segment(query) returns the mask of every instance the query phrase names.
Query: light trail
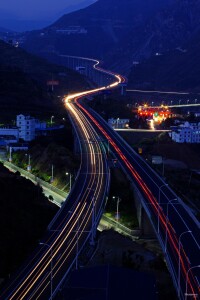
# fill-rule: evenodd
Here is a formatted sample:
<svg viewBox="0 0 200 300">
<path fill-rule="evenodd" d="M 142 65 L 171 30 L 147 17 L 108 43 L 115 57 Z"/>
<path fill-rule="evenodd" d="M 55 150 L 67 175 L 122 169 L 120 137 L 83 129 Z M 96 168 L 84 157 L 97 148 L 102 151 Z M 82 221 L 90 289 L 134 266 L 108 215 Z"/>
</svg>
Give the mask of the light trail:
<svg viewBox="0 0 200 300">
<path fill-rule="evenodd" d="M 125 90 L 128 92 L 133 92 L 148 93 L 152 93 L 167 94 L 182 95 L 190 95 L 190 93 L 186 92 L 182 92 L 166 91 L 160 91 L 150 90 L 146 90 L 130 89 Z"/>
<path fill-rule="evenodd" d="M 109 143 L 116 153 L 139 186 L 142 193 L 151 205 L 151 209 L 156 217 L 158 215 L 161 226 L 168 234 L 168 243 L 172 251 L 175 260 L 180 259 L 181 271 L 184 278 L 187 278 L 187 283 L 193 295 L 198 284 L 191 271 L 189 276 L 187 276 L 188 268 L 189 264 L 187 256 L 183 248 L 181 248 L 183 254 L 179 256 L 178 244 L 179 240 L 176 232 L 163 210 L 161 205 L 153 193 L 133 166 L 129 160 L 111 136 L 97 120 L 80 102 L 84 96 L 94 94 L 107 88 L 113 88 L 125 82 L 125 78 L 122 76 L 109 71 L 104 70 L 99 67 L 99 61 L 95 60 L 94 64 L 94 68 L 98 70 L 114 77 L 115 81 L 111 85 L 69 95 L 65 99 L 65 104 L 77 127 L 87 144 L 84 146 L 88 148 L 87 157 L 87 170 L 83 186 L 80 192 L 81 194 L 75 202 L 73 206 L 72 214 L 61 219 L 59 224 L 56 225 L 56 231 L 60 230 L 58 235 L 54 238 L 55 233 L 52 233 L 46 241 L 50 246 L 47 250 L 36 262 L 33 267 L 26 276 L 22 279 L 18 285 L 11 289 L 9 296 L 6 300 L 21 300 L 28 297 L 28 299 L 38 299 L 49 289 L 50 283 L 50 272 L 49 268 L 53 258 L 56 259 L 53 268 L 53 280 L 56 280 L 60 270 L 68 263 L 76 248 L 76 244 L 85 237 L 85 233 L 92 223 L 92 216 L 95 212 L 97 206 L 101 205 L 97 201 L 105 184 L 104 176 L 106 169 L 104 165 L 102 152 L 99 141 L 99 137 L 92 124 L 94 124 Z M 32 259 L 33 262 L 44 249 L 44 246 Z M 90 190 L 94 191 L 92 196 L 96 198 L 91 198 Z M 19 277 L 23 273 L 19 273 L 15 283 Z M 76 255 L 71 263 L 73 264 L 76 258 Z M 88 181 L 86 186 L 86 177 Z M 29 263 L 30 268 L 32 263 Z M 5 300 L 5 297 L 0 299 Z M 193 298 L 197 299 L 195 295 Z"/>
<path fill-rule="evenodd" d="M 177 256 L 179 255 L 178 242 L 178 238 L 174 229 L 169 222 L 164 213 L 162 209 L 158 203 L 156 198 L 153 196 L 151 192 L 143 181 L 140 177 L 138 173 L 134 170 L 132 165 L 129 162 L 115 143 L 112 139 L 103 128 L 89 112 L 80 104 L 78 100 L 82 98 L 83 94 L 81 92 L 79 95 L 75 94 L 75 97 L 72 95 L 66 98 L 66 103 L 68 103 L 68 105 L 72 105 L 71 103 L 69 104 L 70 100 L 74 99 L 73 103 L 77 104 L 78 107 L 83 110 L 87 116 L 93 121 L 109 142 L 113 147 L 118 154 L 122 159 L 128 168 L 131 172 L 138 183 L 155 209 L 155 213 L 159 214 L 158 213 L 158 208 L 160 212 L 159 216 L 161 223 L 163 227 L 168 233 L 170 243 L 173 247 Z M 180 259 L 180 262 L 185 276 L 187 275 L 188 265 L 188 259 L 186 255 L 185 256 L 185 257 L 187 261 L 187 266 L 185 265 L 185 261 L 182 257 L 181 255 Z M 118 79 L 112 86 L 115 87 L 119 85 L 123 80 L 121 79 L 120 75 L 115 76 L 115 78 Z M 95 93 L 100 90 L 101 90 L 107 87 L 101 87 L 101 88 L 89 91 L 89 95 Z M 188 283 L 190 287 L 193 294 L 194 294 L 194 288 L 188 276 Z M 195 295 L 194 297 L 192 298 L 197 299 Z"/>
</svg>

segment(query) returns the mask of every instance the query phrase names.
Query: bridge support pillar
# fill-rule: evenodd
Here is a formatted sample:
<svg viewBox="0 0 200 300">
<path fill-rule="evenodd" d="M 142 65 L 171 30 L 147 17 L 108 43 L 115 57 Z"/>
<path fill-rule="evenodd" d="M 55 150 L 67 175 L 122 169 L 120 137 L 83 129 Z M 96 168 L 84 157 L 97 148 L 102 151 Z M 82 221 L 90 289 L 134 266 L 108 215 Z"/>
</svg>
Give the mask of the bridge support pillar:
<svg viewBox="0 0 200 300">
<path fill-rule="evenodd" d="M 149 218 L 146 213 L 141 203 L 141 198 L 142 196 L 134 186 L 133 185 L 134 196 L 135 206 L 136 208 L 138 221 L 140 230 L 141 230 L 141 235 L 145 237 L 154 238 L 155 238 L 155 235 L 154 230 L 149 220 Z"/>
</svg>

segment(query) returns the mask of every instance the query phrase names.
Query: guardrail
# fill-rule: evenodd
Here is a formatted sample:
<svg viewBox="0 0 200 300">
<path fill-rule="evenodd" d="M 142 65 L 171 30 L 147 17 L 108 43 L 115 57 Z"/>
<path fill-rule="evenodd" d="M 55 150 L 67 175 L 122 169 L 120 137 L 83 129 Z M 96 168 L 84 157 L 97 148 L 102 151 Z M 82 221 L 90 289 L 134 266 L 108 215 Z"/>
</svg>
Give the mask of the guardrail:
<svg viewBox="0 0 200 300">
<path fill-rule="evenodd" d="M 119 232 L 124 234 L 135 238 L 139 238 L 141 234 L 141 230 L 139 229 L 131 229 L 120 223 L 104 215 L 103 214 L 101 220 L 106 222 L 109 223 L 110 227 L 114 229 L 115 231 L 119 231 Z"/>
</svg>

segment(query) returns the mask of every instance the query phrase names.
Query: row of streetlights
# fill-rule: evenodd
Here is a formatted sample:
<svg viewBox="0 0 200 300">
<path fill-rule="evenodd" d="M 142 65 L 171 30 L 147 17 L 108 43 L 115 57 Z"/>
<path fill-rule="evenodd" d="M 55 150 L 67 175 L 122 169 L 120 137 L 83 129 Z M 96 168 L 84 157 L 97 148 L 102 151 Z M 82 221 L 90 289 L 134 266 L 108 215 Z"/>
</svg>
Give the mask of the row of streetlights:
<svg viewBox="0 0 200 300">
<path fill-rule="evenodd" d="M 53 124 L 53 120 L 55 117 L 53 114 L 50 119 L 50 124 L 52 125 Z M 62 121 L 65 121 L 65 118 L 63 116 Z"/>
<path fill-rule="evenodd" d="M 188 230 L 181 233 L 178 239 L 178 260 L 179 258 L 178 265 L 178 296 L 180 299 L 180 265 L 181 247 L 181 237 L 185 234 L 190 233 L 191 235 L 192 231 L 190 230 Z M 177 198 L 169 200 L 167 203 L 163 203 L 167 205 L 166 225 L 165 244 L 165 254 L 167 250 L 168 226 L 168 208 L 170 204 L 180 204 Z M 188 284 L 187 286 L 189 272 L 194 268 L 200 268 L 200 265 L 190 267 L 187 271 L 186 276 L 185 298 L 185 300 L 187 300 L 187 296 L 190 296 L 190 294 L 188 294 Z M 168 184 L 164 184 L 159 187 L 158 207 L 158 226 L 157 230 L 159 235 L 159 228 L 160 210 L 160 199 L 161 189 L 166 186 L 168 186 Z M 192 296 L 195 296 L 193 293 Z M 174 202 L 175 201 L 177 202 Z"/>
<path fill-rule="evenodd" d="M 25 156 L 28 157 L 28 160 L 27 171 L 29 171 L 30 173 L 31 169 L 31 155 L 26 153 Z M 72 174 L 67 172 L 66 175 L 69 176 L 69 185 L 70 187 L 69 188 L 71 192 L 72 182 L 72 176 L 73 178 Z M 52 163 L 51 171 L 51 175 L 50 182 L 53 183 L 54 179 L 54 166 Z M 12 162 L 12 147 L 10 147 L 9 152 L 9 162 Z"/>
<path fill-rule="evenodd" d="M 197 104 L 198 100 L 199 99 L 194 99 L 194 104 Z M 178 100 L 179 105 L 182 103 L 180 102 L 185 100 L 180 99 Z M 187 104 L 190 102 L 190 99 L 188 99 L 186 100 Z M 154 104 L 154 101 L 152 101 L 151 104 L 152 108 Z M 139 105 L 136 101 L 135 106 L 135 107 L 139 106 Z M 170 101 L 171 105 L 173 104 L 174 100 L 172 100 Z"/>
</svg>

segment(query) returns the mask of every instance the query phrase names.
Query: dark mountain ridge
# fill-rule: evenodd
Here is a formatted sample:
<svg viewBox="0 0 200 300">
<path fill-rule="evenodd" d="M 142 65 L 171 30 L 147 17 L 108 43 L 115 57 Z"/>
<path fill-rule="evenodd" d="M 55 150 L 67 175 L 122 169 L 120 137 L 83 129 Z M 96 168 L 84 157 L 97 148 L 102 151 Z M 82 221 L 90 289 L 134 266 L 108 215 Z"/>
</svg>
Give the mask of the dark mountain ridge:
<svg viewBox="0 0 200 300">
<path fill-rule="evenodd" d="M 57 95 L 62 95 L 78 90 L 85 89 L 85 82 L 81 75 L 69 70 L 62 66 L 52 64 L 39 57 L 33 55 L 26 52 L 22 49 L 14 47 L 0 40 L 0 108 L 6 113 L 11 114 L 12 112 L 17 113 L 24 111 L 44 111 L 48 109 L 54 110 L 54 103 L 57 98 Z M 59 81 L 59 86 L 54 87 L 54 92 L 52 92 L 51 86 L 47 86 L 47 81 L 51 81 L 53 79 Z"/>
<path fill-rule="evenodd" d="M 174 2 L 174 0 L 166 0 L 162 1 L 158 0 L 133 0 L 127 0 L 123 1 L 119 0 L 100 0 L 86 8 L 63 16 L 56 22 L 42 31 L 37 31 L 29 33 L 26 37 L 27 39 L 24 46 L 28 51 L 35 52 L 41 54 L 45 52 L 54 52 L 64 54 L 87 56 L 93 57 L 102 58 L 106 61 L 110 62 L 114 54 L 123 55 L 127 48 L 133 38 L 132 33 L 134 30 L 143 27 L 145 23 L 149 18 L 153 17 L 156 12 Z M 73 33 L 69 30 L 75 26 L 83 30 L 82 33 L 79 32 Z M 60 30 L 65 30 L 62 34 Z"/>
<path fill-rule="evenodd" d="M 192 93 L 199 93 L 200 89 L 200 43 L 199 38 L 200 30 L 192 39 L 181 47 L 178 47 L 161 55 L 155 55 L 151 57 L 137 66 L 133 67 L 129 75 L 129 88 L 141 89 L 148 90 L 161 90 L 166 91 L 170 90 L 177 91 L 186 91 Z"/>
<path fill-rule="evenodd" d="M 24 46 L 29 51 L 34 52 L 45 57 L 48 53 L 74 55 L 99 58 L 111 69 L 128 76 L 134 62 L 138 62 L 142 63 L 152 56 L 151 64 L 155 59 L 155 54 L 162 55 L 167 54 L 166 58 L 172 54 L 172 58 L 168 58 L 173 65 L 174 61 L 175 53 L 178 53 L 177 60 L 181 53 L 174 49 L 184 49 L 185 45 L 191 43 L 191 47 L 195 47 L 195 43 L 190 42 L 198 33 L 200 29 L 200 0 L 166 0 L 162 1 L 158 0 L 127 0 L 123 1 L 119 0 L 99 0 L 87 8 L 65 15 L 53 24 L 42 31 L 35 31 L 28 34 Z M 184 69 L 185 64 L 180 62 L 184 74 L 188 73 L 192 52 L 192 50 L 186 55 L 188 67 Z M 160 73 L 165 75 L 170 65 L 164 66 L 160 65 Z M 170 85 L 172 76 L 169 76 L 169 85 L 165 84 L 166 87 Z M 157 57 L 156 63 L 162 59 Z M 181 87 L 181 83 L 176 86 Z M 159 78 L 157 83 L 161 82 Z M 144 73 L 144 81 L 146 82 L 145 77 Z M 142 81 L 142 75 L 140 75 Z"/>
</svg>

